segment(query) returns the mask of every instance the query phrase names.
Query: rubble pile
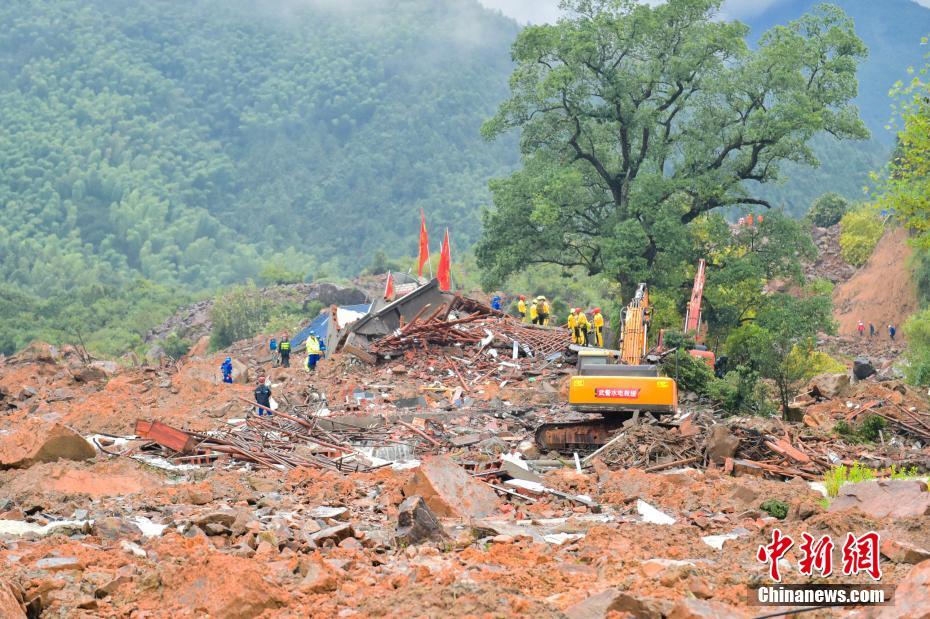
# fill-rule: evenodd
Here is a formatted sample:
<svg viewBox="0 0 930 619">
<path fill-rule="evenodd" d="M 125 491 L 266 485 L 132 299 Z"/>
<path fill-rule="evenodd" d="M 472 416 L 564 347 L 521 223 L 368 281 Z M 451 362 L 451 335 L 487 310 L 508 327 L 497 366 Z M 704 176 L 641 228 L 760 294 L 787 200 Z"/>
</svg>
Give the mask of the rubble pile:
<svg viewBox="0 0 930 619">
<path fill-rule="evenodd" d="M 930 405 L 922 394 L 874 375 L 854 383 L 847 376 L 817 377 L 794 404 L 805 423 L 753 417 L 721 417 L 694 397 L 683 397 L 682 413 L 657 419 L 643 413 L 609 426 L 602 449 L 584 451 L 542 449 L 535 439 L 539 427 L 591 419 L 564 404 L 571 350 L 565 330 L 523 325 L 471 300 L 450 298 L 430 291 L 409 307 L 387 304 L 356 326 L 330 334 L 339 345 L 310 374 L 299 367 L 271 368 L 265 338 L 244 341 L 213 355 L 195 355 L 163 366 L 86 370 L 93 361 L 73 352 L 38 345 L 0 365 L 0 617 L 328 617 L 405 616 L 668 617 L 740 617 L 760 614 L 746 606 L 749 585 L 766 581 L 769 567 L 757 559 L 758 548 L 771 542 L 774 527 L 800 541 L 802 533 L 835 536 L 834 565 L 841 565 L 842 538 L 848 532 L 881 531 L 883 583 L 898 585 L 899 605 L 880 608 L 886 617 L 902 617 L 925 602 L 930 556 L 930 496 L 924 479 L 887 479 L 890 464 L 930 470 L 925 434 Z M 843 486 L 835 499 L 826 499 L 821 482 L 829 467 L 859 462 L 878 470 L 876 481 Z M 864 442 L 836 431 L 839 420 L 854 427 L 872 413 L 888 419 L 877 441 Z M 248 377 L 243 384 L 221 384 L 217 369 L 225 356 L 233 356 Z M 268 376 L 274 402 L 260 413 L 250 394 L 257 376 Z M 805 583 L 793 554 L 783 582 Z M 843 582 L 872 583 L 864 573 L 842 578 Z M 784 509 L 773 516 L 772 501 Z"/>
</svg>

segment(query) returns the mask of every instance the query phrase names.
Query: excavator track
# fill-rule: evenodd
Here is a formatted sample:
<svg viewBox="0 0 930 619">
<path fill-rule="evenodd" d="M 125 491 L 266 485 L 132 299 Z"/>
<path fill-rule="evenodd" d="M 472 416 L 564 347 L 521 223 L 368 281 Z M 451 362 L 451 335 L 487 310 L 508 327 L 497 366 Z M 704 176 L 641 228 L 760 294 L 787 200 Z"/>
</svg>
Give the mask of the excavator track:
<svg viewBox="0 0 930 619">
<path fill-rule="evenodd" d="M 623 426 L 623 423 L 633 417 L 633 412 L 627 413 L 613 413 L 606 417 L 593 418 L 589 420 L 570 422 L 547 423 L 539 426 L 535 432 L 535 440 L 538 448 L 543 452 L 554 451 L 568 453 L 574 452 L 583 453 L 589 453 L 594 451 L 605 444 L 617 429 Z"/>
</svg>

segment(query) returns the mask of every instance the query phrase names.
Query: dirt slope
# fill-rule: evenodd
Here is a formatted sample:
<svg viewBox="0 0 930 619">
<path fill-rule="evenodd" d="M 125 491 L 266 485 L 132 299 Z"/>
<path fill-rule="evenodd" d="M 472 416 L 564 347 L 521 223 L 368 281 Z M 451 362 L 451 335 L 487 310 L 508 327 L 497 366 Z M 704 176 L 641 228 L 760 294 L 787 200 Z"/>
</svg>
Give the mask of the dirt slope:
<svg viewBox="0 0 930 619">
<path fill-rule="evenodd" d="M 855 334 L 857 321 L 861 320 L 867 324 L 872 321 L 877 328 L 881 327 L 881 336 L 887 338 L 887 324 L 893 324 L 899 329 L 909 315 L 918 309 L 915 285 L 908 270 L 907 262 L 911 254 L 911 248 L 908 244 L 906 231 L 901 228 L 889 229 L 880 241 L 868 262 L 847 281 L 836 286 L 833 296 L 834 318 L 839 322 L 839 334 Z"/>
</svg>

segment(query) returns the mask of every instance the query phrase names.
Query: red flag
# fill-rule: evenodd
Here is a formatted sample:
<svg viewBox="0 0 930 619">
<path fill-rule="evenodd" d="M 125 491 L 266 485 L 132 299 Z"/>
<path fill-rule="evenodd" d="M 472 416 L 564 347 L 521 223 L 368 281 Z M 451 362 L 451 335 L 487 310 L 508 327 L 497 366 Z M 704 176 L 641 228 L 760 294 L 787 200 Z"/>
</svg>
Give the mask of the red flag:
<svg viewBox="0 0 930 619">
<path fill-rule="evenodd" d="M 428 235 L 425 220 L 425 214 L 421 208 L 421 223 L 419 245 L 419 255 L 418 276 L 422 277 L 423 273 L 424 265 L 428 262 L 429 258 Z"/>
<path fill-rule="evenodd" d="M 448 229 L 446 229 L 443 243 L 442 243 L 437 275 L 440 290 L 447 291 L 451 290 L 451 254 Z"/>
<path fill-rule="evenodd" d="M 386 281 L 386 287 L 384 292 L 384 296 L 385 300 L 393 300 L 395 295 L 395 290 L 393 276 L 390 271 L 388 277 Z"/>
</svg>

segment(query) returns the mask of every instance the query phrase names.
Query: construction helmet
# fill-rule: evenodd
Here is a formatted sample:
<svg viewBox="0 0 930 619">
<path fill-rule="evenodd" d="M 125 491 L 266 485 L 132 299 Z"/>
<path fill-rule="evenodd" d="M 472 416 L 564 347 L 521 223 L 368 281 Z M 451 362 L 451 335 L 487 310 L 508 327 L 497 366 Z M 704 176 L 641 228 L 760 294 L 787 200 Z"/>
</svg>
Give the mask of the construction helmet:
<svg viewBox="0 0 930 619">
<path fill-rule="evenodd" d="M 593 309 L 593 313 L 595 314 L 599 314 L 601 311 L 602 310 L 598 307 L 597 307 Z"/>
<path fill-rule="evenodd" d="M 525 301 L 526 298 L 525 295 L 519 295 L 519 299 Z"/>
</svg>

